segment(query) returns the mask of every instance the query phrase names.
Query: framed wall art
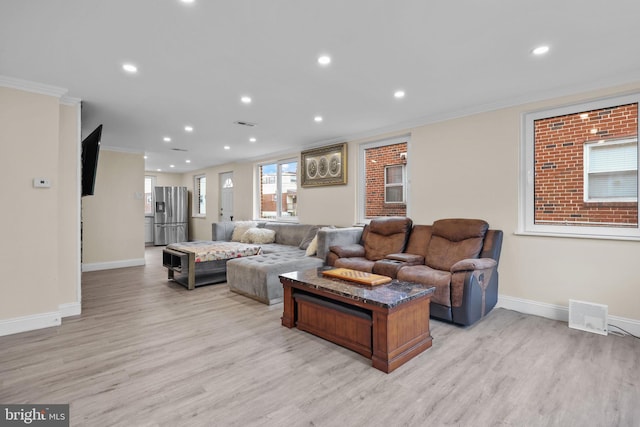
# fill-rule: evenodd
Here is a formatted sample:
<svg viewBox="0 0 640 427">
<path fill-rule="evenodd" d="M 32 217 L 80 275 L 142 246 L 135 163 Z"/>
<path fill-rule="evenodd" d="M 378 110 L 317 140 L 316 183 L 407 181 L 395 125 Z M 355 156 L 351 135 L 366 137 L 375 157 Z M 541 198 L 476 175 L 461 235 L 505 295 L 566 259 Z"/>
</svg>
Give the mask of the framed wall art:
<svg viewBox="0 0 640 427">
<path fill-rule="evenodd" d="M 334 145 L 307 150 L 301 153 L 301 183 L 302 187 L 307 187 L 331 185 L 343 185 L 347 183 L 347 143 L 343 143 Z"/>
</svg>

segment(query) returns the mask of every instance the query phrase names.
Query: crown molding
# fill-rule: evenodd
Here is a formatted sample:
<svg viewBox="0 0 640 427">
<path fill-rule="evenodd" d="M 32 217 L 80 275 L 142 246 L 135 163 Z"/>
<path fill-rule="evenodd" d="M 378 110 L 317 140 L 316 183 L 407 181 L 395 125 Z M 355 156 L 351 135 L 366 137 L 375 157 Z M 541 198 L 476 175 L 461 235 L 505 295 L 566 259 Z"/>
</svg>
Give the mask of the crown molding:
<svg viewBox="0 0 640 427">
<path fill-rule="evenodd" d="M 71 106 L 73 107 L 81 105 L 82 101 L 80 98 L 68 97 L 70 96 L 63 95 L 60 99 L 60 103 L 67 106 Z"/>
<path fill-rule="evenodd" d="M 11 88 L 44 95 L 52 96 L 60 98 L 68 92 L 68 89 L 20 79 L 0 75 L 0 86 Z"/>
</svg>

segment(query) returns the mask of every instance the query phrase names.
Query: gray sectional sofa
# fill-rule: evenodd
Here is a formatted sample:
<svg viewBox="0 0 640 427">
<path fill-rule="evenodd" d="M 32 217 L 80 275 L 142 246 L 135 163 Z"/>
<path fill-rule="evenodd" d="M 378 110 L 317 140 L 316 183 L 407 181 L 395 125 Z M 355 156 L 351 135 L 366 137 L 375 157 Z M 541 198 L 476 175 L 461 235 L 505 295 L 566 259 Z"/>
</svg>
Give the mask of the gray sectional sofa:
<svg viewBox="0 0 640 427">
<path fill-rule="evenodd" d="M 358 242 L 362 231 L 360 227 L 339 228 L 317 225 L 289 223 L 257 222 L 256 227 L 275 231 L 275 241 L 271 243 L 260 243 L 263 253 L 255 256 L 232 259 L 227 262 L 227 283 L 231 291 L 250 297 L 266 304 L 273 304 L 282 302 L 283 296 L 283 289 L 279 279 L 279 275 L 288 272 L 321 267 L 325 264 L 325 260 L 330 246 L 354 243 Z M 237 223 L 233 222 L 212 223 L 212 241 L 230 241 Z M 311 242 L 316 237 L 317 249 L 314 253 L 306 253 L 310 243 L 313 248 L 316 244 Z"/>
</svg>

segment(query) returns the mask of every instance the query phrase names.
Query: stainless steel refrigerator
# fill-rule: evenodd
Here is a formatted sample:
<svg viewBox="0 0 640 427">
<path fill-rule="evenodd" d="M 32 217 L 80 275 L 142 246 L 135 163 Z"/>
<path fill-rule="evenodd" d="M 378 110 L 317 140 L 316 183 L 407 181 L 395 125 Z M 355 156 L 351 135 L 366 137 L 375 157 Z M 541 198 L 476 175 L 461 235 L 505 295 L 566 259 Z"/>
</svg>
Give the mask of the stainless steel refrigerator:
<svg viewBox="0 0 640 427">
<path fill-rule="evenodd" d="M 188 193 L 186 187 L 155 187 L 154 240 L 154 245 L 166 245 L 178 242 L 184 242 L 188 240 Z"/>
</svg>

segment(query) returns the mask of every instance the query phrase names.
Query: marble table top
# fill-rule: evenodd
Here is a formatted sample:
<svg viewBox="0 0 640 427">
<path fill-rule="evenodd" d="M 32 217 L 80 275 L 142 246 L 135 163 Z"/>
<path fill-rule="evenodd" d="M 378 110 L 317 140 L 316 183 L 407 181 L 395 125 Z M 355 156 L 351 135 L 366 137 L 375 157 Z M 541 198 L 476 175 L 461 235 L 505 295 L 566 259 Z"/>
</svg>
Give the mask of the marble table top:
<svg viewBox="0 0 640 427">
<path fill-rule="evenodd" d="M 398 305 L 434 292 L 436 288 L 416 283 L 394 280 L 388 284 L 375 286 L 365 285 L 338 279 L 327 277 L 322 274 L 323 270 L 331 269 L 333 267 L 321 267 L 321 268 L 285 273 L 279 276 L 294 281 L 307 288 L 320 290 L 354 300 L 386 308 L 392 308 Z"/>
</svg>

